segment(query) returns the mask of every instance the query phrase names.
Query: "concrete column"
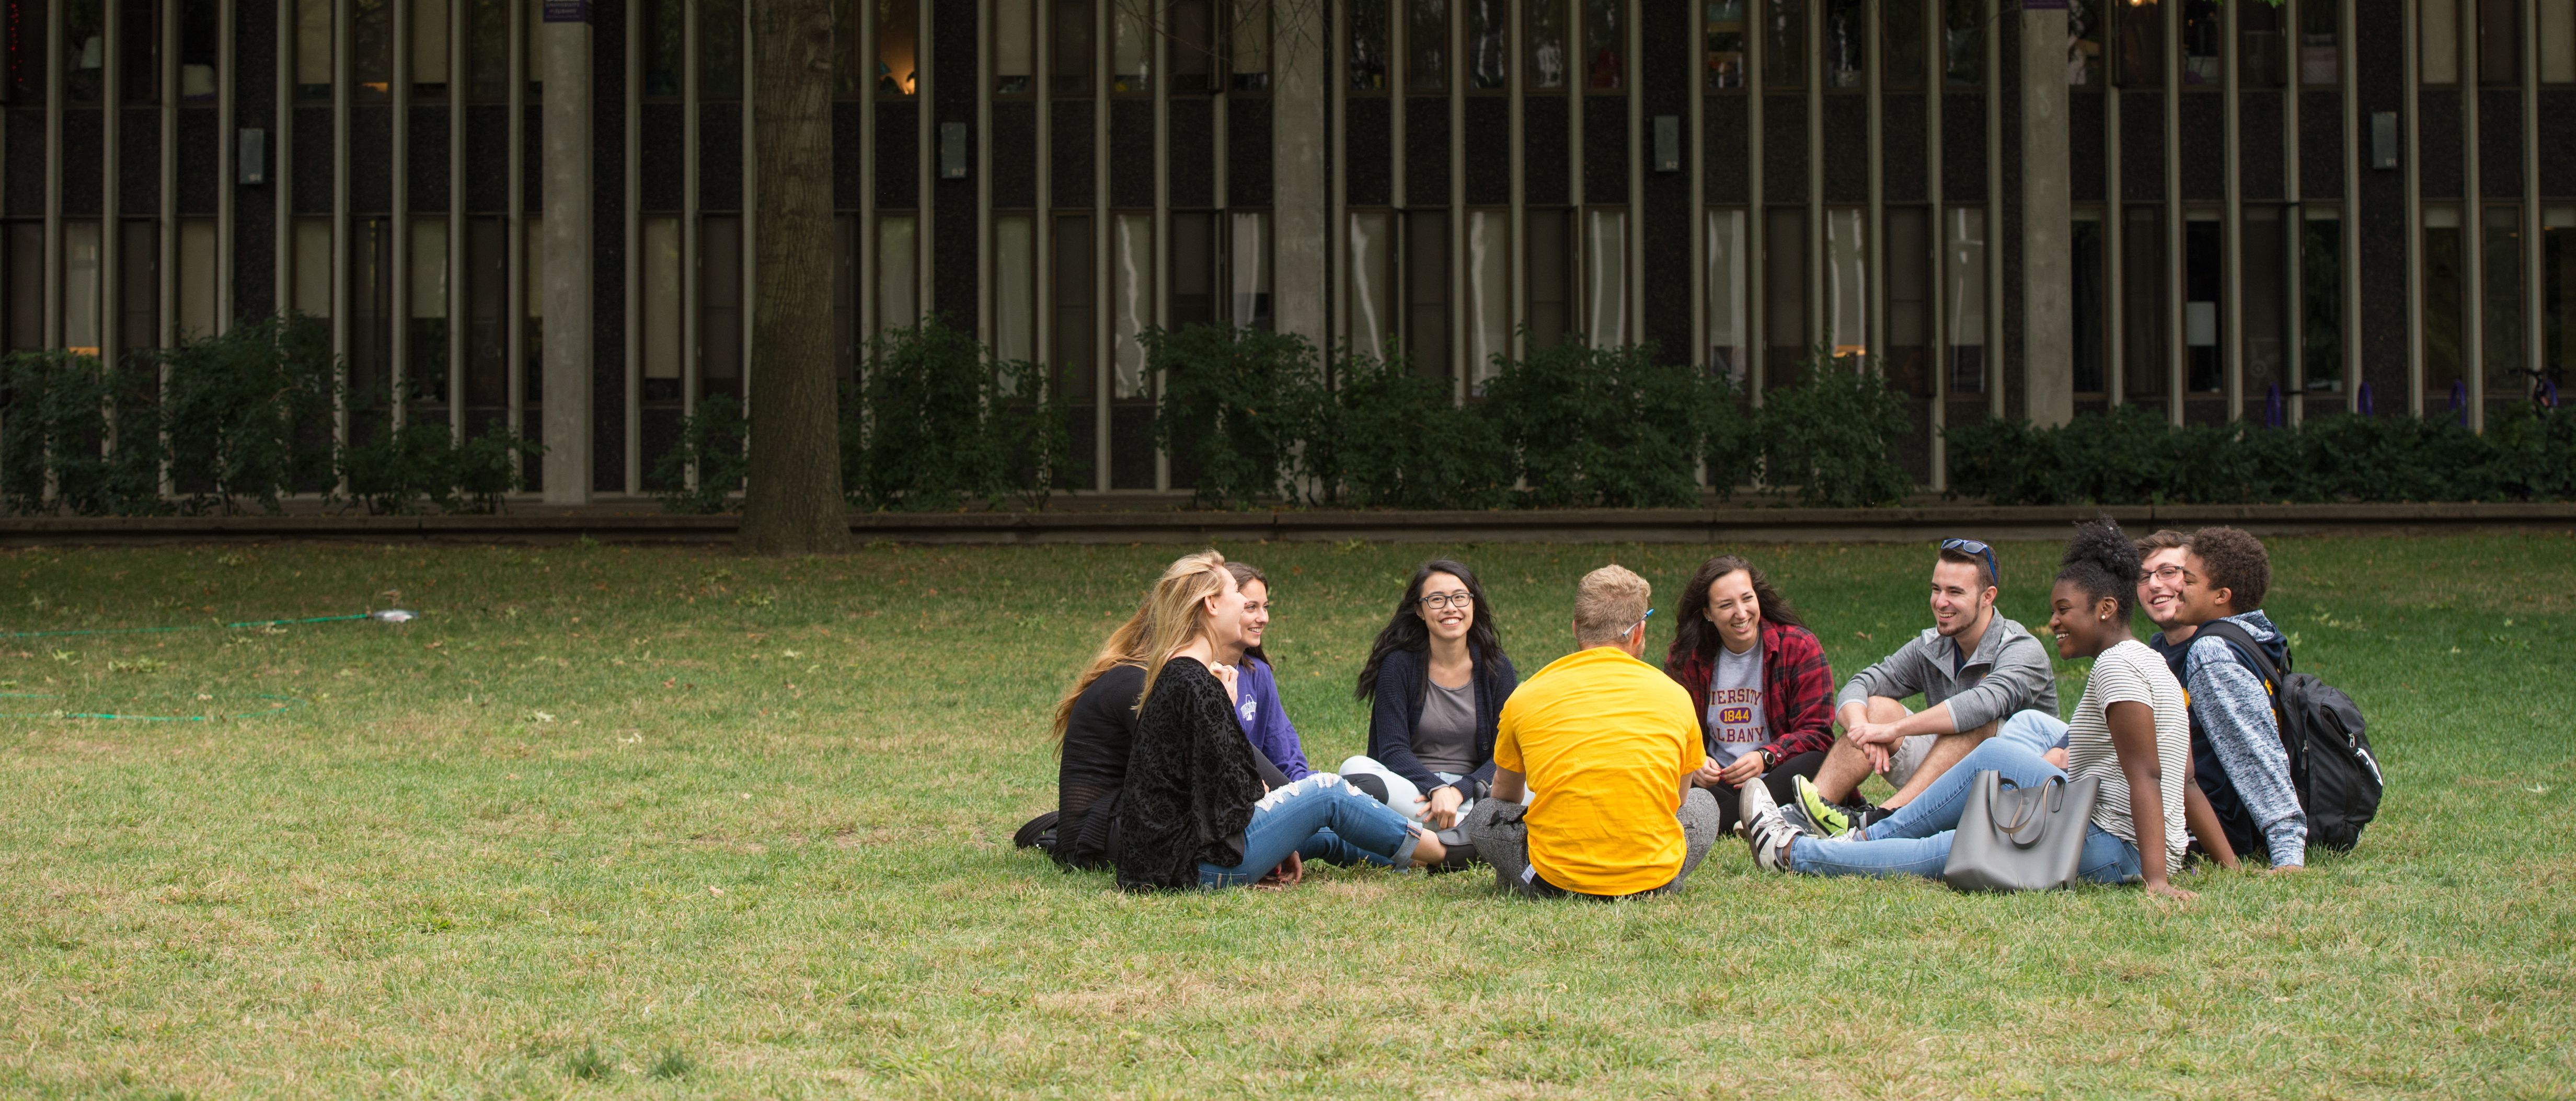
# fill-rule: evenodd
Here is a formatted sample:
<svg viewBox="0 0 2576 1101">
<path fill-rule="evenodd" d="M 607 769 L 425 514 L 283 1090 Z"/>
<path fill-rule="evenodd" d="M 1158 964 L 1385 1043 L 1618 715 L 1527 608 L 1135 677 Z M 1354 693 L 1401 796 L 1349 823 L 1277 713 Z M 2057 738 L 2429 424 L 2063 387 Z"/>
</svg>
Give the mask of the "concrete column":
<svg viewBox="0 0 2576 1101">
<path fill-rule="evenodd" d="M 543 118 L 544 269 L 539 274 L 544 313 L 542 360 L 544 499 L 549 504 L 583 505 L 589 501 L 592 482 L 592 268 L 592 32 L 585 3 L 547 0 L 541 44 L 545 63 Z"/>
<path fill-rule="evenodd" d="M 1273 95 L 1274 322 L 1278 331 L 1302 336 L 1319 348 L 1329 347 L 1328 290 L 1330 286 L 1327 218 L 1330 190 L 1325 131 L 1329 93 L 1323 44 L 1327 39 L 1323 4 L 1272 4 L 1275 85 Z M 1401 114 L 1403 90 L 1395 89 L 1395 106 Z"/>
<path fill-rule="evenodd" d="M 2028 419 L 2036 425 L 2062 425 L 2073 416 L 2070 204 L 2067 69 L 2067 16 L 2064 0 L 2025 0 L 2020 11 L 2021 213 L 2024 312 L 2022 362 Z"/>
</svg>

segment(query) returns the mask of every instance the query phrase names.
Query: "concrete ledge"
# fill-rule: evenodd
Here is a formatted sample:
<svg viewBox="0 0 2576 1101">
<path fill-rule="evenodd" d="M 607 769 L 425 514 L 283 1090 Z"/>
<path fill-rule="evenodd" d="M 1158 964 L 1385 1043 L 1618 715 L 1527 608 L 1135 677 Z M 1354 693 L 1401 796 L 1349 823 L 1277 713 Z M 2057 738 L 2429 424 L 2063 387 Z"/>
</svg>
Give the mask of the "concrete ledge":
<svg viewBox="0 0 2576 1101">
<path fill-rule="evenodd" d="M 2576 532 L 2576 503 L 2068 507 L 2000 507 L 1968 504 L 1867 509 L 1760 508 L 1379 512 L 1318 510 L 1265 512 L 1075 511 L 851 515 L 852 536 L 859 541 L 956 544 L 1302 542 L 1694 542 L 1917 541 L 1961 534 L 1996 540 L 2060 539 L 2074 522 L 2107 512 L 2133 531 L 2230 523 L 2266 535 L 2458 533 L 2476 531 Z M 740 523 L 737 515 L 670 515 L 627 506 L 527 510 L 502 515 L 438 516 L 34 517 L 0 518 L 0 546 L 309 541 L 496 543 L 567 543 L 580 539 L 633 544 L 731 542 Z"/>
</svg>

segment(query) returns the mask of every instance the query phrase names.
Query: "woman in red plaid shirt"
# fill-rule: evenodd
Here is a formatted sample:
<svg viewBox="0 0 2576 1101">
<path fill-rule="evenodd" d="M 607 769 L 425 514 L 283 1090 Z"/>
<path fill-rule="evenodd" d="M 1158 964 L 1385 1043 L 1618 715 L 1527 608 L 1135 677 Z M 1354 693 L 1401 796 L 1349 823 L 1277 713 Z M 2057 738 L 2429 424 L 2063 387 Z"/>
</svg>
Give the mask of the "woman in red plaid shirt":
<svg viewBox="0 0 2576 1101">
<path fill-rule="evenodd" d="M 1683 590 L 1665 670 L 1690 693 L 1711 761 L 1689 779 L 1713 792 L 1730 828 L 1737 813 L 1735 794 L 1744 782 L 1760 779 L 1777 799 L 1794 797 L 1797 776 L 1814 777 L 1832 745 L 1832 673 L 1820 642 L 1757 568 L 1741 557 L 1726 554 L 1704 562 Z"/>
</svg>

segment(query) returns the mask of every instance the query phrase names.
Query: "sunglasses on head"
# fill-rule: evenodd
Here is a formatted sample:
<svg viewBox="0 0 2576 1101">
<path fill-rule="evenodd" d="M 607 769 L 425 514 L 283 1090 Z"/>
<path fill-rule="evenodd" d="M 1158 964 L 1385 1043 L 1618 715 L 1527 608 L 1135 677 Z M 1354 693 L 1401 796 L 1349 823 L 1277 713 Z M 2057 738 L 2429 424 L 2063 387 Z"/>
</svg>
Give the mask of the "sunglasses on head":
<svg viewBox="0 0 2576 1101">
<path fill-rule="evenodd" d="M 1955 551 L 1981 557 L 1986 566 L 1991 583 L 2000 586 L 2000 572 L 1993 549 L 1984 542 L 1963 538 L 1951 538 L 1943 541 L 1940 549 L 1944 551 Z"/>
</svg>

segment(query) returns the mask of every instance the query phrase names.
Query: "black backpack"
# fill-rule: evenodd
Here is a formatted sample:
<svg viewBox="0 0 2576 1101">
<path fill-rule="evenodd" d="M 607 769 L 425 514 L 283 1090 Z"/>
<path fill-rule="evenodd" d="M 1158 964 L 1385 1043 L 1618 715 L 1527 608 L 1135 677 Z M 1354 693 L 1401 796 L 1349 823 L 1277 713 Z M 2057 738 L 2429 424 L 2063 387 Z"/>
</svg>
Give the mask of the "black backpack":
<svg viewBox="0 0 2576 1101">
<path fill-rule="evenodd" d="M 2365 719 L 2349 696 L 2313 675 L 2287 672 L 2275 667 L 2257 639 L 2239 624 L 2220 620 L 2202 624 L 2198 630 L 2230 642 L 2261 674 L 2271 698 L 2289 760 L 2293 785 L 2307 818 L 2309 839 L 2336 851 L 2352 850 L 2363 828 L 2376 816 L 2385 781 L 2365 733 Z"/>
</svg>

